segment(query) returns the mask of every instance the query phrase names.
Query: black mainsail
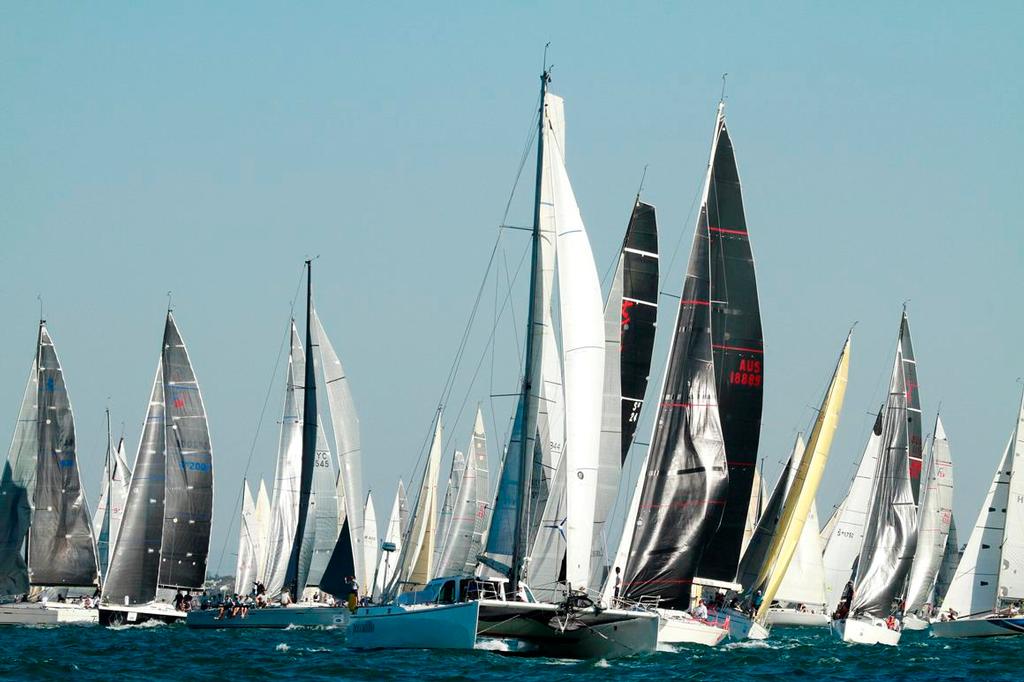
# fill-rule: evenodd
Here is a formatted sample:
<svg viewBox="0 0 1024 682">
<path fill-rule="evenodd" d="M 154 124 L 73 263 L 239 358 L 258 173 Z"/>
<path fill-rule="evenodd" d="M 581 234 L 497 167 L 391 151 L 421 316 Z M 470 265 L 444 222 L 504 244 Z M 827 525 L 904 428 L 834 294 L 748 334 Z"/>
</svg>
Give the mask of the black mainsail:
<svg viewBox="0 0 1024 682">
<path fill-rule="evenodd" d="M 668 358 L 654 430 L 648 455 L 632 538 L 623 573 L 621 597 L 632 600 L 656 596 L 664 608 L 685 609 L 689 606 L 692 583 L 699 561 L 719 522 L 728 492 L 729 476 L 718 406 L 713 350 L 711 300 L 711 246 L 709 206 L 722 124 L 722 110 L 720 106 L 708 172 Z"/>
<path fill-rule="evenodd" d="M 705 205 L 710 243 L 710 293 L 712 342 L 719 411 L 729 470 L 729 487 L 719 527 L 701 560 L 697 573 L 701 578 L 730 582 L 736 575 L 757 460 L 763 400 L 763 339 L 754 264 L 743 207 L 741 188 L 733 146 L 725 123 L 724 108 L 720 106 L 716 126 L 716 144 Z"/>
</svg>

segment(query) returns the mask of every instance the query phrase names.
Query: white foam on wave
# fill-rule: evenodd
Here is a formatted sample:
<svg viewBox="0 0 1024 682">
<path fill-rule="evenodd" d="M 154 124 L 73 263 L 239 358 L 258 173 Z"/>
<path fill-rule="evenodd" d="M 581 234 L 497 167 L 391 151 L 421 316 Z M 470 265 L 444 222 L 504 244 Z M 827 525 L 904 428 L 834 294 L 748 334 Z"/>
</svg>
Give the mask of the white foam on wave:
<svg viewBox="0 0 1024 682">
<path fill-rule="evenodd" d="M 291 647 L 286 643 L 283 643 L 283 642 L 276 645 L 275 650 L 278 651 L 285 652 L 289 651 Z"/>
<path fill-rule="evenodd" d="M 743 649 L 750 648 L 760 648 L 767 649 L 776 648 L 769 645 L 765 640 L 743 640 L 745 641 L 732 642 L 722 647 L 722 648 L 727 650 L 743 648 Z"/>
</svg>

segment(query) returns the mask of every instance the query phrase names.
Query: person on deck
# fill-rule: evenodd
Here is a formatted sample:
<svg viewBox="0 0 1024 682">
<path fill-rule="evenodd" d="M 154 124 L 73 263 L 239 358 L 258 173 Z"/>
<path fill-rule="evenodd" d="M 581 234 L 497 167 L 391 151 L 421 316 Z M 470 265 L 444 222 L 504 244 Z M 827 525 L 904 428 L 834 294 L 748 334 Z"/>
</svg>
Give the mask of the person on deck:
<svg viewBox="0 0 1024 682">
<path fill-rule="evenodd" d="M 620 567 L 616 566 L 615 571 L 614 590 L 613 595 L 614 603 L 617 605 L 619 601 L 621 586 L 621 571 Z"/>
<path fill-rule="evenodd" d="M 694 608 L 692 612 L 693 617 L 701 621 L 706 621 L 708 617 L 708 611 L 703 599 L 699 598 L 697 604 Z"/>
</svg>

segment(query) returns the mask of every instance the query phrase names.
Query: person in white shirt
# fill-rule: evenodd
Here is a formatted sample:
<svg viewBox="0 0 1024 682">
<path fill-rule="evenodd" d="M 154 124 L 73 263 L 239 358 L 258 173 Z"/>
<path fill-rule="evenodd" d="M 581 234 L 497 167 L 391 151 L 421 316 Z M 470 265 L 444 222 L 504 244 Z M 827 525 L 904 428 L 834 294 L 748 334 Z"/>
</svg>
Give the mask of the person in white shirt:
<svg viewBox="0 0 1024 682">
<path fill-rule="evenodd" d="M 708 615 L 708 611 L 703 599 L 698 599 L 697 605 L 692 609 L 692 615 L 697 619 L 702 621 L 707 620 Z"/>
</svg>

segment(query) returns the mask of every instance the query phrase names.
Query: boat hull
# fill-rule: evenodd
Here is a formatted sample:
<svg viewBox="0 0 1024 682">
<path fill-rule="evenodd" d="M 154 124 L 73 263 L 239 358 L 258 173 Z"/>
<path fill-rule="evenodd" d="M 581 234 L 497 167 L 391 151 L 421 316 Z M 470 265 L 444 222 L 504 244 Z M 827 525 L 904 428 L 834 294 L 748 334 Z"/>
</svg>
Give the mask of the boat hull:
<svg viewBox="0 0 1024 682">
<path fill-rule="evenodd" d="M 658 642 L 662 644 L 683 644 L 690 643 L 708 646 L 717 646 L 729 633 L 729 628 L 711 623 L 699 621 L 686 612 L 667 609 L 656 609 L 659 619 L 659 625 Z"/>
<path fill-rule="evenodd" d="M 70 624 L 92 624 L 98 622 L 98 611 L 94 608 L 86 608 L 78 604 L 56 603 L 18 603 L 0 606 L 0 625 L 47 625 Z"/>
<path fill-rule="evenodd" d="M 396 605 L 361 607 L 349 618 L 346 641 L 347 647 L 359 649 L 473 649 L 477 639 L 479 603 L 475 601 L 449 605 Z"/>
<path fill-rule="evenodd" d="M 657 614 L 647 611 L 590 608 L 577 610 L 568 619 L 558 605 L 545 603 L 509 602 L 498 600 L 480 600 L 478 637 L 500 640 L 511 640 L 526 645 L 515 653 L 563 658 L 584 659 L 613 658 L 655 652 L 658 642 L 659 620 Z"/>
<path fill-rule="evenodd" d="M 186 612 L 175 610 L 172 605 L 161 603 L 150 603 L 129 606 L 123 605 L 100 605 L 99 610 L 99 624 L 105 627 L 135 625 L 154 621 L 166 623 L 175 623 L 183 621 L 188 616 Z"/>
<path fill-rule="evenodd" d="M 994 637 L 1020 635 L 1024 634 L 1024 616 L 1004 618 L 968 618 L 950 621 L 936 621 L 931 623 L 931 633 L 933 637 L 942 638 L 963 638 Z"/>
<path fill-rule="evenodd" d="M 849 618 L 842 620 L 831 621 L 831 628 L 833 635 L 847 643 L 867 644 L 878 644 L 890 646 L 898 645 L 901 635 L 901 631 L 889 629 L 882 621 L 870 621 L 853 618 Z"/>
<path fill-rule="evenodd" d="M 766 640 L 769 636 L 769 630 L 746 614 L 729 608 L 721 613 L 728 618 L 728 627 L 730 637 L 741 640 Z"/>
<path fill-rule="evenodd" d="M 802 612 L 795 609 L 783 608 L 774 608 L 769 610 L 767 621 L 769 625 L 783 627 L 829 627 L 830 618 L 825 613 Z"/>
<path fill-rule="evenodd" d="M 245 616 L 238 615 L 233 617 L 229 615 L 218 617 L 219 608 L 188 612 L 185 624 L 192 629 L 231 629 L 248 628 L 281 629 L 289 627 L 344 627 L 348 622 L 350 613 L 347 608 L 301 605 L 300 606 L 273 606 L 257 609 L 249 609 Z"/>
</svg>

